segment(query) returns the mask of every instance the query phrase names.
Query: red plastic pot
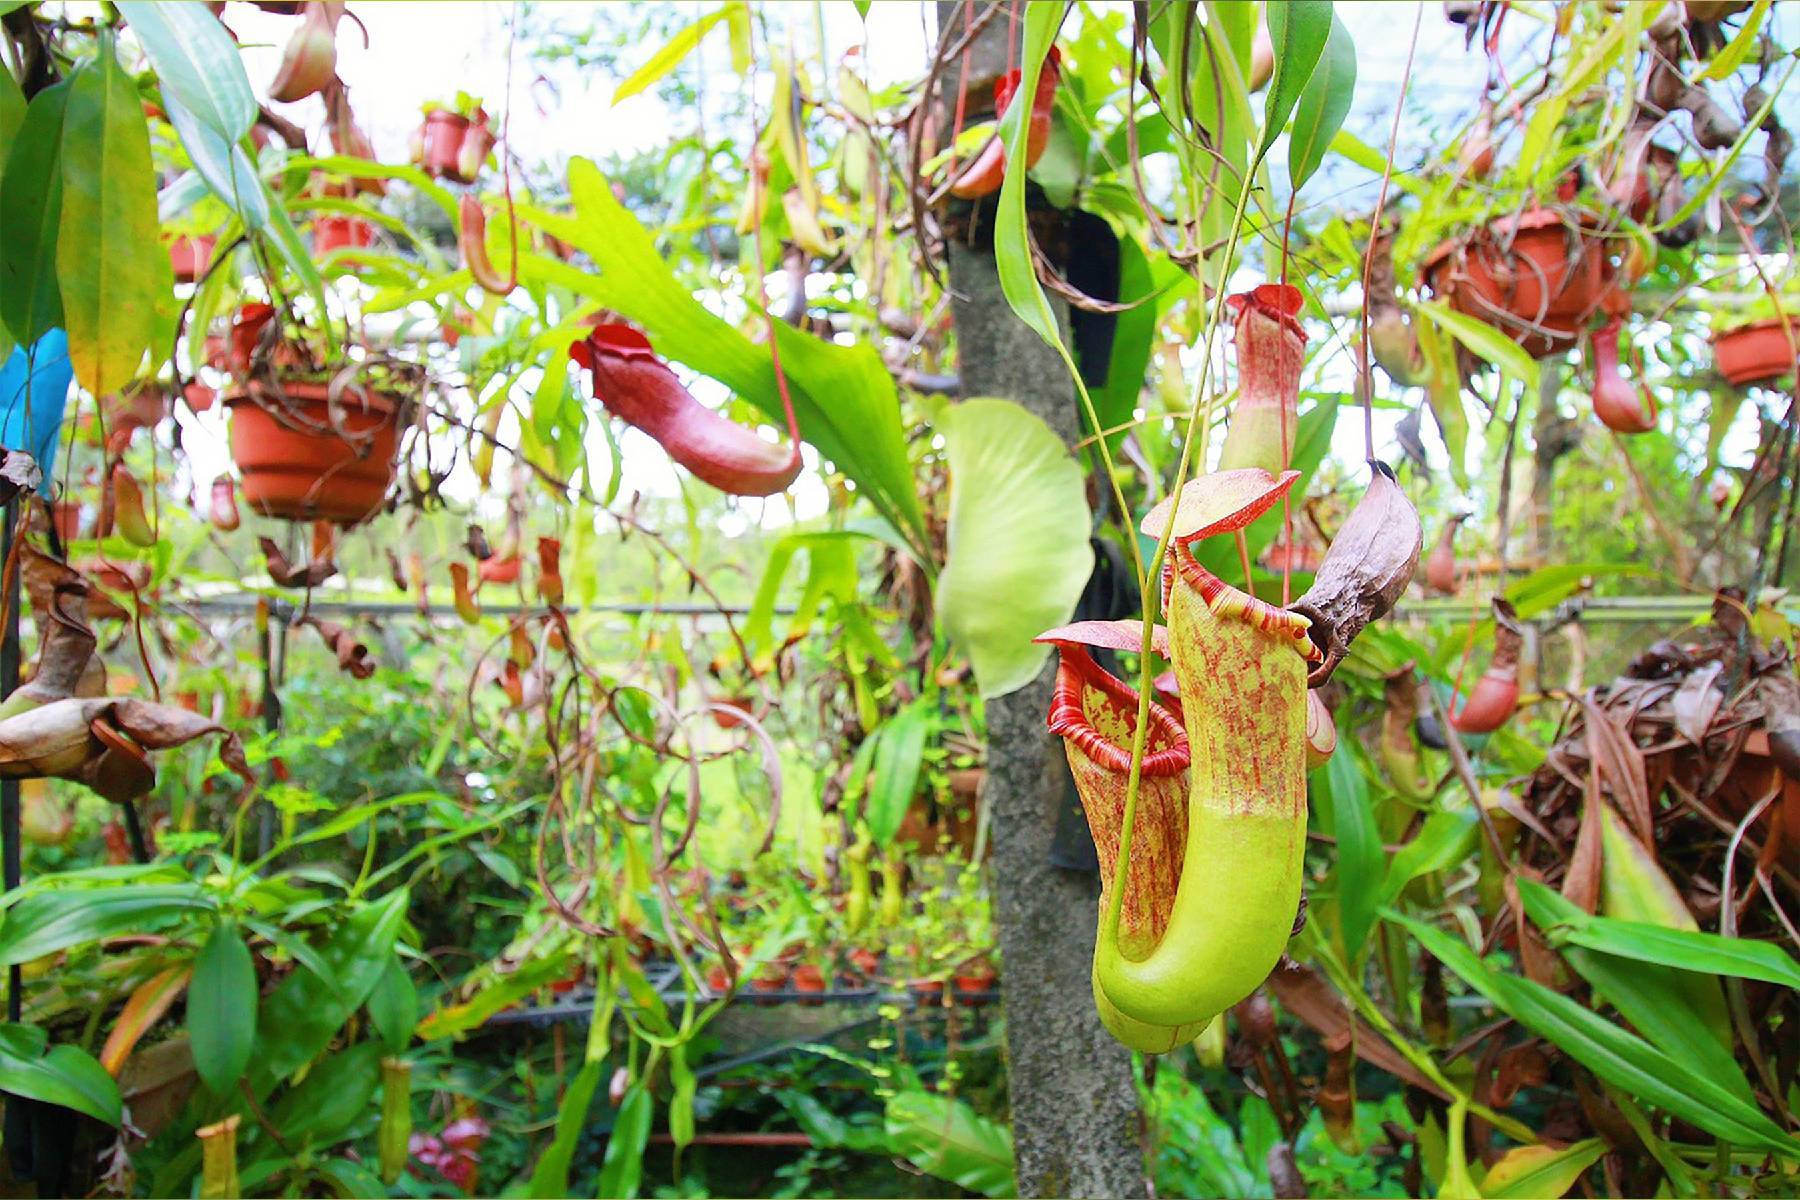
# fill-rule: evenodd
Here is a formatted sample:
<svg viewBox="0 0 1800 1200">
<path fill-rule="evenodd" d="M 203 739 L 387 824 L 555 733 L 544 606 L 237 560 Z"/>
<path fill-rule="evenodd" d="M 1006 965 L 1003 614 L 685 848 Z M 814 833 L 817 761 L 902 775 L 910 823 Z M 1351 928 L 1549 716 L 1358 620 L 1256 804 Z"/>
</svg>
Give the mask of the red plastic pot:
<svg viewBox="0 0 1800 1200">
<path fill-rule="evenodd" d="M 340 215 L 323 215 L 315 219 L 313 227 L 313 242 L 315 257 L 323 257 L 338 250 L 367 248 L 374 243 L 375 231 L 372 224 L 359 218 Z"/>
<path fill-rule="evenodd" d="M 471 126 L 471 120 L 451 110 L 436 109 L 426 115 L 423 130 L 422 168 L 434 177 L 469 183 L 460 173 L 458 163 L 464 140 Z"/>
<path fill-rule="evenodd" d="M 240 472 L 243 499 L 262 515 L 289 520 L 327 520 L 350 526 L 376 513 L 394 479 L 397 441 L 404 405 L 399 398 L 359 387 L 345 388 L 333 412 L 326 383 L 282 381 L 285 401 L 254 379 L 246 389 L 227 396 L 223 402 L 231 412 L 230 449 Z"/>
<path fill-rule="evenodd" d="M 916 1005 L 921 1007 L 941 1005 L 945 986 L 944 979 L 919 979 L 907 982 L 907 988 Z"/>
<path fill-rule="evenodd" d="M 210 262 L 217 240 L 214 235 L 178 236 L 169 245 L 170 254 L 175 280 L 180 283 L 194 283 L 203 275 Z"/>
<path fill-rule="evenodd" d="M 1796 358 L 1781 318 L 1770 318 L 1723 330 L 1712 335 L 1717 368 L 1734 385 L 1745 385 L 1772 381 L 1796 372 Z M 1800 317 L 1791 318 L 1796 338 L 1800 338 Z"/>
<path fill-rule="evenodd" d="M 1572 235 L 1557 211 L 1533 208 L 1515 218 L 1501 218 L 1467 236 L 1447 241 L 1433 250 L 1422 263 L 1422 275 L 1428 287 L 1458 311 L 1498 327 L 1538 358 L 1571 349 L 1587 320 L 1613 301 L 1612 269 L 1599 240 L 1577 233 Z"/>
<path fill-rule="evenodd" d="M 757 975 L 749 984 L 751 992 L 764 994 L 755 998 L 755 1003 L 762 1005 L 775 1005 L 779 1000 L 768 994 L 782 992 L 787 987 L 787 974 L 785 970 L 776 968 Z"/>
<path fill-rule="evenodd" d="M 878 973 L 880 961 L 875 952 L 865 947 L 857 947 L 849 952 L 848 959 L 852 967 L 865 978 L 873 979 Z"/>
<path fill-rule="evenodd" d="M 971 1006 L 979 1006 L 988 1003 L 988 994 L 992 992 L 997 981 L 997 973 L 990 967 L 975 967 L 956 975 L 954 979 L 956 998 L 960 1003 Z"/>
<path fill-rule="evenodd" d="M 793 968 L 788 981 L 791 990 L 802 993 L 822 994 L 826 990 L 827 980 L 821 968 L 814 964 L 804 963 Z M 813 1006 L 821 1005 L 823 1001 L 819 999 L 808 999 L 801 1002 Z"/>
</svg>

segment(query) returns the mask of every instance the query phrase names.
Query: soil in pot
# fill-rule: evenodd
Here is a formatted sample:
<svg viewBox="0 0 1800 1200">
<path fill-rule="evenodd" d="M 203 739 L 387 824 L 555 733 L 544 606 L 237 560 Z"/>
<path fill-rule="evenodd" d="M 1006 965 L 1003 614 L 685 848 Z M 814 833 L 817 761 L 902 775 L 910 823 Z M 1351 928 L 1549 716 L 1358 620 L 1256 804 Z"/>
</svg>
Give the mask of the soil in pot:
<svg viewBox="0 0 1800 1200">
<path fill-rule="evenodd" d="M 288 520 L 327 520 L 350 526 L 371 517 L 380 507 L 394 479 L 398 433 L 404 405 L 398 398 L 358 386 L 344 388 L 335 406 L 329 402 L 329 386 L 323 382 L 283 381 L 281 395 L 254 379 L 244 389 L 227 396 L 224 403 L 231 412 L 230 448 L 241 475 L 242 498 L 262 515 Z"/>
<path fill-rule="evenodd" d="M 1588 319 L 1612 301 L 1612 269 L 1599 240 L 1571 232 L 1557 211 L 1533 208 L 1515 218 L 1500 218 L 1467 237 L 1447 241 L 1433 250 L 1422 263 L 1422 275 L 1428 287 L 1459 311 L 1500 328 L 1533 355 L 1540 358 L 1572 348 Z"/>
<path fill-rule="evenodd" d="M 1781 318 L 1770 318 L 1723 330 L 1712 337 L 1717 368 L 1728 381 L 1739 386 L 1772 381 L 1796 372 L 1796 358 Z M 1794 323 L 1796 337 L 1800 339 L 1800 317 L 1790 318 Z"/>
</svg>

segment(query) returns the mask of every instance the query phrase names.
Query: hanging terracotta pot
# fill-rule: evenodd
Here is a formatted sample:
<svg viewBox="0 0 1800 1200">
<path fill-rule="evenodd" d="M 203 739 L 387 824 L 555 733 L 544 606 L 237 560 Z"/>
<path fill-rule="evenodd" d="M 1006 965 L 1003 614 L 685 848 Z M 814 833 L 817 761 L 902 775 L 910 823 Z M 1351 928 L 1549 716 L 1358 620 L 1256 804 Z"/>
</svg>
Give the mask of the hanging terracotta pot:
<svg viewBox="0 0 1800 1200">
<path fill-rule="evenodd" d="M 359 218 L 341 215 L 322 215 L 315 219 L 313 227 L 313 243 L 315 257 L 323 257 L 336 251 L 348 249 L 366 249 L 374 243 L 375 227 L 369 222 Z"/>
<path fill-rule="evenodd" d="M 1718 371 L 1732 384 L 1740 386 L 1770 382 L 1796 372 L 1796 357 L 1781 318 L 1777 317 L 1739 325 L 1716 332 L 1712 338 Z M 1800 339 L 1800 317 L 1794 317 L 1795 335 Z"/>
<path fill-rule="evenodd" d="M 1541 208 L 1492 222 L 1470 234 L 1442 243 L 1423 260 L 1421 274 L 1429 289 L 1460 312 L 1496 326 L 1539 359 L 1571 349 L 1587 319 L 1611 303 L 1612 267 L 1599 240 L 1569 229 L 1561 212 Z"/>
<path fill-rule="evenodd" d="M 404 418 L 405 402 L 398 397 L 356 385 L 343 388 L 334 402 L 327 383 L 283 379 L 280 395 L 259 380 L 252 380 L 223 400 L 231 414 L 230 448 L 240 474 L 243 499 L 260 514 L 285 520 L 325 520 L 353 526 L 378 511 L 394 478 L 398 432 Z"/>
<path fill-rule="evenodd" d="M 479 162 L 474 163 L 476 170 L 464 172 L 463 153 L 466 141 L 473 130 L 480 130 L 480 134 L 491 146 L 491 136 L 486 133 L 487 116 L 483 110 L 477 109 L 474 121 L 454 111 L 442 108 L 433 110 L 426 115 L 422 131 L 421 164 L 425 171 L 435 177 L 465 183 L 472 182 L 479 168 Z"/>
<path fill-rule="evenodd" d="M 204 274 L 211 260 L 217 241 L 215 235 L 179 236 L 170 243 L 169 249 L 175 281 L 179 283 L 194 283 Z"/>
</svg>

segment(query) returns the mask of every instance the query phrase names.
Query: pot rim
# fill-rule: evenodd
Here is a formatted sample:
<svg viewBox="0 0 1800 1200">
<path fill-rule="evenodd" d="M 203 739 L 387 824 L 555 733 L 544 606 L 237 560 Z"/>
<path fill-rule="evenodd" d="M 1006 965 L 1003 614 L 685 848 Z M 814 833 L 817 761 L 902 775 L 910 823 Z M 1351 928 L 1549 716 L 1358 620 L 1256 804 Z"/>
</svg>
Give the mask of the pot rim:
<svg viewBox="0 0 1800 1200">
<path fill-rule="evenodd" d="M 397 415 L 408 409 L 411 402 L 397 393 L 374 388 L 363 384 L 351 384 L 343 389 L 335 404 L 343 408 L 379 415 Z M 281 401 L 279 397 L 265 396 L 269 386 L 261 380 L 251 379 L 234 385 L 219 401 L 227 408 L 246 404 L 273 412 L 278 411 Z M 332 405 L 329 382 L 297 379 L 283 379 L 277 376 L 281 390 L 287 398 L 305 405 Z M 361 406 L 354 404 L 352 397 L 362 400 Z"/>
<path fill-rule="evenodd" d="M 1778 316 L 1738 322 L 1734 324 L 1723 325 L 1709 332 L 1709 339 L 1715 343 L 1736 335 L 1750 333 L 1768 329 L 1781 329 L 1784 323 L 1784 318 Z M 1785 323 L 1793 327 L 1796 339 L 1800 339 L 1800 311 L 1785 318 Z"/>
<path fill-rule="evenodd" d="M 1472 226 L 1438 244 L 1421 259 L 1419 268 L 1421 279 L 1427 279 L 1443 261 L 1459 250 L 1466 248 L 1480 232 L 1491 231 L 1503 235 L 1546 229 L 1552 226 L 1567 226 L 1563 213 L 1553 208 L 1536 207 L 1514 215 L 1499 216 Z"/>
</svg>

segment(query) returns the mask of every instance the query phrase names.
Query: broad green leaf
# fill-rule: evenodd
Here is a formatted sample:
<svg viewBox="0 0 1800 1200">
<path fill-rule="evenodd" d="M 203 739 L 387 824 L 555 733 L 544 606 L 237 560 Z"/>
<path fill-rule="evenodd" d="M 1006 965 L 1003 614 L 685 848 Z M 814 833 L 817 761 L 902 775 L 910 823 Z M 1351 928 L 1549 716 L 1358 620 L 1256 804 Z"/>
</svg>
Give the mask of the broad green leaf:
<svg viewBox="0 0 1800 1200">
<path fill-rule="evenodd" d="M 1800 1156 L 1800 1141 L 1793 1139 L 1756 1107 L 1712 1080 L 1694 1072 L 1613 1022 L 1560 994 L 1526 979 L 1493 972 L 1462 942 L 1429 925 L 1389 910 L 1385 917 L 1405 926 L 1419 943 L 1488 1000 L 1533 1033 L 1548 1040 L 1605 1081 L 1732 1144 L 1764 1150 L 1791 1158 Z"/>
<path fill-rule="evenodd" d="M 638 1194 L 641 1179 L 643 1153 L 648 1140 L 653 1113 L 653 1101 L 649 1090 L 639 1081 L 628 1089 L 616 1115 L 604 1154 L 595 1193 L 598 1200 L 629 1200 Z"/>
<path fill-rule="evenodd" d="M 1029 131 L 1025 104 L 1011 105 L 999 123 L 999 134 L 1005 146 L 1007 165 L 997 203 L 994 251 L 1000 287 L 1013 313 L 1067 359 L 1056 317 L 1038 280 L 1031 254 L 1026 218 L 1026 172 L 1015 168 L 1026 159 L 1026 142 Z M 1021 80 L 1016 94 L 1027 97 L 1034 95 L 1040 72 L 1063 16 L 1062 5 L 1026 5 Z"/>
<path fill-rule="evenodd" d="M 544 275 L 642 325 L 659 353 L 709 375 L 763 411 L 772 422 L 785 423 L 770 352 L 709 310 L 671 272 L 650 234 L 613 196 L 610 186 L 592 161 L 576 158 L 569 167 L 570 190 L 578 214 L 573 218 L 521 204 L 520 213 L 527 221 L 582 250 L 593 259 L 597 274 L 556 265 Z M 849 477 L 877 508 L 924 556 L 924 523 L 905 443 L 894 382 L 872 345 L 838 346 L 776 321 L 776 337 L 802 436 Z"/>
<path fill-rule="evenodd" d="M 1328 39 L 1322 56 L 1299 99 L 1290 136 L 1289 151 L 1290 188 L 1297 193 L 1321 165 L 1327 149 L 1347 116 L 1355 91 L 1357 68 L 1353 39 L 1341 21 L 1333 13 Z"/>
<path fill-rule="evenodd" d="M 323 1059 L 283 1096 L 272 1112 L 272 1121 L 289 1144 L 327 1146 L 337 1141 L 353 1124 L 379 1102 L 381 1044 L 373 1041 L 363 1041 Z"/>
<path fill-rule="evenodd" d="M 936 699 L 927 695 L 915 700 L 890 718 L 882 729 L 878 748 L 875 752 L 864 811 L 872 839 L 878 847 L 886 847 L 897 832 L 916 791 L 923 754 Z"/>
<path fill-rule="evenodd" d="M 1333 25 L 1333 9 L 1330 0 L 1287 0 L 1283 3 L 1264 6 L 1264 16 L 1274 50 L 1275 70 L 1265 99 L 1262 137 L 1256 155 L 1258 161 L 1266 154 L 1282 131 L 1316 69 L 1325 50 Z"/>
<path fill-rule="evenodd" d="M 409 1045 L 418 1016 L 417 990 L 401 959 L 397 956 L 391 960 L 368 997 L 367 1006 L 372 1024 L 389 1054 L 398 1055 Z"/>
<path fill-rule="evenodd" d="M 221 922 L 212 932 L 195 961 L 187 996 L 187 1023 L 196 1071 L 209 1091 L 220 1098 L 233 1093 L 247 1066 L 255 1043 L 259 994 L 253 959 L 235 923 Z"/>
<path fill-rule="evenodd" d="M 791 644 L 809 630 L 827 596 L 844 603 L 855 601 L 858 580 L 853 539 L 877 536 L 866 531 L 849 530 L 805 531 L 785 535 L 775 543 L 741 630 L 745 647 L 759 664 L 772 661 L 775 606 L 792 560 L 802 549 L 807 553 L 808 567 L 803 593 L 788 624 L 782 644 Z"/>
<path fill-rule="evenodd" d="M 1126 235 L 1120 239 L 1121 261 L 1120 295 L 1131 307 L 1118 315 L 1106 384 L 1089 392 L 1101 427 L 1112 429 L 1129 422 L 1140 403 L 1161 319 L 1176 295 L 1191 291 L 1193 278 L 1162 255 L 1149 259 L 1135 238 Z M 1119 430 L 1108 437 L 1115 447 L 1128 431 Z M 1082 414 L 1084 432 L 1093 435 L 1084 410 Z"/>
<path fill-rule="evenodd" d="M 981 1116 L 962 1100 L 913 1088 L 897 1092 L 887 1100 L 885 1120 L 890 1151 L 929 1175 L 988 1197 L 1015 1195 L 1012 1140 L 1007 1127 Z"/>
<path fill-rule="evenodd" d="M 30 347 L 46 332 L 60 324 L 62 316 L 56 269 L 62 191 L 61 148 L 64 119 L 72 84 L 68 80 L 41 91 L 32 99 L 18 128 L 0 185 L 0 250 L 0 320 L 16 343 Z"/>
<path fill-rule="evenodd" d="M 198 174 L 249 231 L 260 231 L 268 224 L 270 213 L 269 195 L 253 162 L 240 143 L 227 141 L 192 114 L 173 96 L 165 94 L 163 107 Z"/>
<path fill-rule="evenodd" d="M 313 170 L 342 178 L 375 178 L 401 181 L 434 203 L 453 224 L 458 218 L 458 200 L 453 194 L 419 167 L 406 164 L 378 162 L 346 155 L 327 155 L 323 156 L 296 156 L 288 160 L 288 167 L 297 170 Z"/>
<path fill-rule="evenodd" d="M 936 610 L 947 631 L 969 659 L 984 700 L 1009 693 L 1035 678 L 1050 650 L 1032 641 L 1041 632 L 1067 622 L 1091 572 L 1090 522 L 1082 471 L 1056 434 L 1039 418 L 1008 400 L 972 399 L 946 408 L 936 423 L 944 438 L 951 482 L 945 566 L 939 580 Z"/>
<path fill-rule="evenodd" d="M 554 1138 L 540 1156 L 531 1176 L 528 1195 L 543 1200 L 559 1199 L 570 1195 L 568 1175 L 578 1143 L 588 1126 L 587 1113 L 607 1065 L 604 1060 L 586 1061 L 566 1091 L 558 1113 Z"/>
<path fill-rule="evenodd" d="M 1323 768 L 1312 773 L 1312 787 L 1323 787 L 1328 792 L 1333 836 L 1337 844 L 1336 862 L 1338 909 L 1345 954 L 1355 961 L 1373 924 L 1380 895 L 1378 886 L 1386 864 L 1381 837 L 1371 808 L 1366 779 L 1360 761 L 1347 737 Z"/>
<path fill-rule="evenodd" d="M 0 72 L 0 172 L 3 172 L 5 164 L 20 125 L 25 117 L 26 103 L 21 90 L 10 72 Z"/>
<path fill-rule="evenodd" d="M 1559 1149 L 1541 1145 L 1514 1147 L 1501 1157 L 1488 1171 L 1480 1183 L 1480 1195 L 1488 1200 L 1555 1200 L 1567 1194 L 1583 1173 L 1606 1153 L 1607 1145 L 1599 1139 L 1587 1139 Z"/>
<path fill-rule="evenodd" d="M 129 887 L 85 889 L 70 888 L 29 893 L 8 908 L 0 928 L 0 965 L 24 963 L 65 949 L 111 937 L 159 931 L 189 912 L 214 910 L 216 902 L 193 884 L 163 885 L 140 884 Z"/>
<path fill-rule="evenodd" d="M 340 920 L 320 952 L 336 986 L 310 971 L 290 973 L 265 999 L 259 1021 L 258 1046 L 253 1070 L 259 1094 L 266 1095 L 276 1082 L 287 1077 L 321 1053 L 338 1033 L 353 1011 L 363 1003 L 392 959 L 395 943 L 406 914 L 409 891 L 399 887 Z"/>
<path fill-rule="evenodd" d="M 97 60 L 73 74 L 63 129 L 61 157 L 62 195 L 57 246 L 57 273 L 70 356 L 77 380 L 94 396 L 121 391 L 138 373 L 155 329 L 157 303 L 169 294 L 173 284 L 170 258 L 159 241 L 155 175 L 141 100 L 105 38 Z"/>
<path fill-rule="evenodd" d="M 121 1124 L 122 1106 L 116 1082 L 92 1056 L 72 1045 L 57 1045 L 44 1052 L 45 1037 L 42 1030 L 18 1025 L 0 1026 L 7 1036 L 0 1037 L 0 1091 L 81 1112 L 116 1128 Z"/>
<path fill-rule="evenodd" d="M 188 112 L 227 142 L 236 142 L 248 133 L 258 114 L 258 105 L 243 67 L 239 47 L 217 17 L 207 7 L 173 0 L 119 0 L 118 6 L 154 68 L 164 96 L 174 96 Z"/>
<path fill-rule="evenodd" d="M 1453 479 L 1460 489 L 1467 490 L 1469 483 L 1467 464 L 1468 417 L 1463 405 L 1461 373 L 1457 366 L 1451 336 L 1434 321 L 1418 321 L 1414 325 L 1425 366 L 1427 401 L 1444 442 Z"/>
<path fill-rule="evenodd" d="M 323 279 L 312 256 L 310 246 L 303 242 L 286 209 L 269 191 L 259 177 L 257 181 L 268 216 L 264 229 L 321 314 L 329 310 L 325 296 Z M 334 338 L 329 322 L 320 322 L 320 328 L 329 341 Z"/>
<path fill-rule="evenodd" d="M 622 101 L 645 90 L 658 82 L 679 64 L 704 38 L 711 29 L 730 16 L 733 8 L 742 7 L 740 0 L 735 1 L 699 18 L 680 31 L 659 49 L 647 62 L 618 85 L 613 94 L 611 103 L 615 106 Z"/>
</svg>

